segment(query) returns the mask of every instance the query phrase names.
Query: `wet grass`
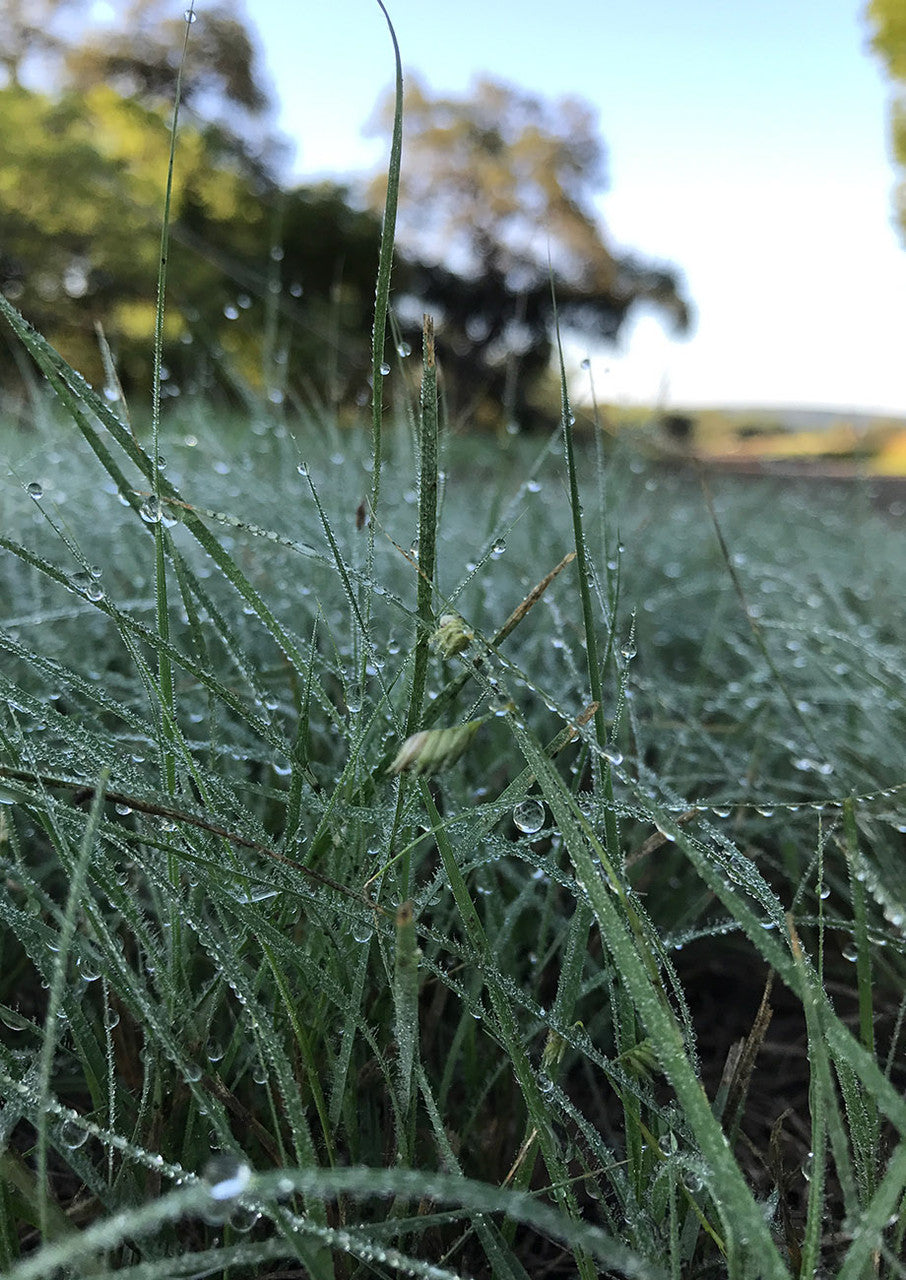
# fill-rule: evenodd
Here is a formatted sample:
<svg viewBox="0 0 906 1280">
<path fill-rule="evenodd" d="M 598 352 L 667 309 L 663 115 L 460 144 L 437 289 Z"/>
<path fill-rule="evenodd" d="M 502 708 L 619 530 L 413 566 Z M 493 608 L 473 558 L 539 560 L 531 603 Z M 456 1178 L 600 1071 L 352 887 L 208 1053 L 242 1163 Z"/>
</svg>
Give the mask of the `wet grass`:
<svg viewBox="0 0 906 1280">
<path fill-rule="evenodd" d="M 11 438 L 4 501 L 3 947 L 0 1082 L 5 1098 L 2 1265 L 14 1275 L 46 1275 L 56 1257 L 83 1275 L 103 1258 L 128 1274 L 384 1274 L 398 1264 L 417 1274 L 787 1274 L 818 1268 L 901 1275 L 902 1069 L 904 747 L 899 609 L 903 538 L 851 489 L 828 502 L 802 488 L 714 479 L 710 503 L 697 477 L 580 447 L 582 530 L 604 734 L 595 719 L 562 440 L 497 443 L 440 438 L 435 553 L 425 570 L 428 483 L 415 430 L 385 434 L 385 476 L 372 553 L 359 506 L 373 485 L 367 433 L 263 419 L 225 439 L 222 423 L 171 416 L 160 508 L 131 456 L 119 478 L 65 425 Z M 457 759 L 441 739 L 429 773 L 389 770 L 407 732 L 473 725 Z M 158 629 L 156 540 L 162 543 L 169 596 L 168 634 Z M 110 419 L 96 441 L 134 454 L 136 444 Z M 223 1197 L 204 1172 L 215 1153 L 232 1160 Z M 445 614 L 462 618 L 448 635 L 448 657 L 431 638 Z M 424 699 L 413 717 L 413 676 L 421 652 Z M 169 700 L 160 689 L 160 654 L 173 671 Z"/>
<path fill-rule="evenodd" d="M 270 410 L 228 423 L 201 406 L 157 405 L 148 447 L 0 298 L 0 309 L 57 401 L 30 433 L 4 433 L 0 769 L 0 1097 L 0 1269 L 12 1280 L 59 1275 L 357 1277 L 682 1277 L 903 1276 L 906 1174 L 903 1050 L 905 779 L 902 530 L 871 511 L 865 491 L 701 479 L 574 436 L 568 389 L 549 440 L 474 441 L 439 428 L 433 353 L 387 361 L 383 340 L 393 213 L 388 209 L 378 302 L 371 429 L 340 431 L 329 418 Z M 403 408 L 388 430 L 380 401 L 388 377 Z"/>
</svg>

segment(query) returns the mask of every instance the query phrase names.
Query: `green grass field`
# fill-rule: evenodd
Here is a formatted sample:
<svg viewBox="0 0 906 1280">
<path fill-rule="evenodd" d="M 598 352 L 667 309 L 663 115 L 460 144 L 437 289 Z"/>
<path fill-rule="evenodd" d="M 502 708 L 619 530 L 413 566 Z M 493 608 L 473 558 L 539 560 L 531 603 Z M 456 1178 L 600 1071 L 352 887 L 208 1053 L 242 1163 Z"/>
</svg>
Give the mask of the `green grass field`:
<svg viewBox="0 0 906 1280">
<path fill-rule="evenodd" d="M 3 489 L 3 940 L 0 1083 L 5 1099 L 0 1244 L 4 1274 L 255 1275 L 870 1275 L 903 1274 L 903 885 L 902 535 L 853 488 L 826 492 L 715 478 L 711 506 L 697 478 L 584 445 L 578 457 L 591 645 L 575 559 L 532 596 L 576 545 L 562 436 L 501 444 L 441 436 L 438 470 L 419 479 L 419 440 L 403 423 L 386 437 L 379 520 L 359 528 L 372 480 L 367 432 L 338 433 L 325 422 L 222 424 L 198 412 L 168 426 L 162 503 L 155 509 L 127 432 L 93 428 L 106 468 L 69 421 L 6 437 L 11 464 Z M 448 729 L 481 722 L 465 744 L 440 740 L 437 775 L 388 771 L 408 728 Z M 425 625 L 420 625 L 415 541 L 436 491 L 438 518 Z M 462 649 L 445 657 L 430 640 L 442 614 L 460 615 Z M 602 715 L 590 716 L 589 653 L 595 654 Z M 424 681 L 423 713 L 411 719 L 416 668 Z M 758 1008 L 773 970 L 772 1025 Z"/>
<path fill-rule="evenodd" d="M 903 1277 L 906 1228 L 904 597 L 906 561 L 898 508 L 875 512 L 869 489 L 703 477 L 650 462 L 593 432 L 575 440 L 567 386 L 549 438 L 480 440 L 439 429 L 433 351 L 383 367 L 399 147 L 398 113 L 377 292 L 371 422 L 342 431 L 326 416 L 260 409 L 228 420 L 207 404 L 154 402 L 150 430 L 135 436 L 117 406 L 91 389 L 0 296 L 0 317 L 41 375 L 28 429 L 2 428 L 0 842 L 0 1272 L 5 1280 L 89 1277 L 345 1280 L 361 1277 L 681 1280 Z M 394 379 L 395 424 L 381 412 L 384 378 Z"/>
</svg>

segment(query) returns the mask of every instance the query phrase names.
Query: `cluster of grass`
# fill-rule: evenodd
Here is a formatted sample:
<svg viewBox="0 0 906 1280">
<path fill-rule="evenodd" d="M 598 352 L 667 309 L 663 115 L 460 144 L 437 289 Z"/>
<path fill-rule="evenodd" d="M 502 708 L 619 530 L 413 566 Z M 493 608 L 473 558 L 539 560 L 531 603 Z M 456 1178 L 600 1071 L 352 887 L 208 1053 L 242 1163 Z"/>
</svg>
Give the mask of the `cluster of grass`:
<svg viewBox="0 0 906 1280">
<path fill-rule="evenodd" d="M 11 1280 L 67 1275 L 353 1277 L 679 1277 L 904 1276 L 906 1109 L 902 1096 L 904 973 L 902 541 L 855 489 L 811 498 L 801 489 L 700 482 L 575 440 L 568 398 L 552 440 L 485 444 L 438 435 L 435 365 L 429 340 L 418 378 L 401 356 L 389 376 L 422 388 L 409 417 L 385 434 L 380 406 L 392 216 L 388 216 L 378 303 L 372 436 L 273 416 L 225 425 L 191 406 L 155 424 L 149 448 L 2 300 L 0 307 L 68 415 L 10 443 L 4 486 L 0 882 L 0 1267 Z"/>
</svg>

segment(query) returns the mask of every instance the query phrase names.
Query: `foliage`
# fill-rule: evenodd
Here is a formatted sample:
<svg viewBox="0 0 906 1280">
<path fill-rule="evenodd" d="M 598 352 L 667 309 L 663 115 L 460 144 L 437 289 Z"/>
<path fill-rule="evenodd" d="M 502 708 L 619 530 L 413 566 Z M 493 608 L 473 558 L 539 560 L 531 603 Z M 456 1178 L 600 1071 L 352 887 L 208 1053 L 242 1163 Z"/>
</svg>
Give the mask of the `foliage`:
<svg viewBox="0 0 906 1280">
<path fill-rule="evenodd" d="M 455 602 L 466 645 L 429 651 L 423 730 L 460 727 L 470 740 L 430 785 L 388 772 L 405 735 L 417 647 L 419 573 L 397 547 L 408 545 L 434 490 L 404 427 L 387 435 L 381 537 L 370 576 L 353 502 L 370 484 L 364 438 L 309 421 L 297 441 L 280 425 L 169 416 L 161 521 L 144 504 L 152 466 L 104 407 L 77 385 L 73 409 L 103 415 L 106 462 L 64 427 L 8 440 L 16 477 L 5 485 L 3 679 L 0 1084 L 7 1115 L 0 1267 L 15 1280 L 50 1274 L 55 1261 L 163 1277 L 179 1266 L 220 1276 L 297 1269 L 340 1280 L 354 1261 L 430 1275 L 790 1277 L 819 1217 L 822 1272 L 858 1276 L 862 1251 L 880 1251 L 875 1275 L 894 1280 L 904 1227 L 889 1196 L 903 1191 L 903 1103 L 847 1029 L 861 960 L 880 1060 L 899 1061 L 895 1022 L 906 966 L 902 929 L 902 779 L 906 776 L 897 613 L 903 575 L 902 537 L 863 511 L 857 490 L 829 504 L 788 488 L 715 481 L 714 502 L 745 604 L 742 608 L 695 482 L 617 453 L 599 470 L 592 444 L 577 458 L 607 734 L 603 751 L 582 713 L 588 704 L 580 591 L 567 562 L 575 536 L 560 463 L 544 441 L 533 451 L 446 440 L 434 551 L 419 548 L 438 625 Z M 171 600 L 168 637 L 155 629 L 154 535 L 165 543 Z M 155 658 L 167 652 L 175 665 L 174 718 L 162 717 Z M 768 968 L 776 969 L 771 1036 L 755 1018 Z M 819 1063 L 826 1043 L 848 1092 L 845 1114 Z M 836 1138 L 828 1155 L 807 1103 L 811 1070 L 812 1108 L 828 1107 Z M 36 1142 L 47 1152 L 45 1193 L 27 1158 Z M 47 1244 L 29 1254 L 43 1201 Z M 745 1071 L 732 1044 L 752 1032 Z M 888 1117 L 881 1143 L 872 1125 L 876 1103 Z M 171 787 L 162 763 L 174 750 L 180 764 Z M 817 1026 L 801 1040 L 804 1001 Z M 820 1169 L 818 1208 L 805 1203 Z"/>
<path fill-rule="evenodd" d="M 480 395 L 524 423 L 532 422 L 531 396 L 550 363 L 554 317 L 551 284 L 555 287 L 561 324 L 593 339 L 613 340 L 633 304 L 645 301 L 658 308 L 681 330 L 689 324 L 689 309 L 675 271 L 615 253 L 604 239 L 591 198 L 604 179 L 604 154 L 591 110 L 575 98 L 549 103 L 536 96 L 489 79 L 478 79 L 466 98 L 430 97 L 419 80 L 409 77 L 404 102 L 406 165 L 402 179 L 399 239 L 405 261 L 396 287 L 403 318 L 425 304 L 442 318 L 446 346 L 444 364 L 462 405 Z M 381 198 L 383 178 L 372 185 L 373 199 Z M 388 119 L 385 106 L 377 119 Z"/>
<path fill-rule="evenodd" d="M 37 58 L 56 60 L 62 56 L 67 44 L 63 34 L 67 17 L 74 9 L 85 8 L 84 0 L 0 0 L 0 64 L 5 72 L 8 86 L 15 88 L 22 87 L 29 63 Z"/>
<path fill-rule="evenodd" d="M 151 337 L 154 327 L 158 232 L 169 145 L 168 123 L 184 22 L 181 5 L 138 0 L 119 11 L 114 29 L 62 21 L 86 5 L 48 1 L 41 15 L 4 0 L 0 12 L 6 35 L 8 86 L 0 91 L 0 129 L 7 140 L 0 154 L 0 287 L 94 384 L 106 377 L 96 327 L 103 326 L 124 389 L 141 403 L 151 383 Z M 345 188 L 331 185 L 282 189 L 271 173 L 276 154 L 266 135 L 247 133 L 251 121 L 266 118 L 267 97 L 248 32 L 227 9 L 213 9 L 191 26 L 191 53 L 182 82 L 184 108 L 175 186 L 164 359 L 167 392 L 216 391 L 281 401 L 288 395 L 342 402 L 367 394 L 367 348 L 380 229 L 375 216 L 352 208 Z M 25 89 L 21 77 L 38 54 L 63 88 L 52 94 Z M 0 358 L 8 388 L 16 355 L 5 345 Z"/>
<path fill-rule="evenodd" d="M 367 365 L 366 333 L 377 258 L 378 224 L 371 215 L 352 210 L 341 187 L 299 188 L 265 197 L 254 180 L 223 160 L 209 133 L 187 125 L 181 132 L 173 227 L 165 359 L 169 386 L 189 391 L 239 383 L 255 390 L 345 396 L 365 385 Z M 104 378 L 95 325 L 101 324 L 114 352 L 122 385 L 143 395 L 149 386 L 161 197 L 168 156 L 168 126 L 160 114 L 103 86 L 81 95 L 72 93 L 58 99 L 20 89 L 0 90 L 0 126 L 7 141 L 0 155 L 0 287 L 92 382 Z M 338 347 L 354 353 L 357 339 L 362 356 L 347 360 L 339 376 Z M 274 320 L 271 344 L 266 343 L 269 308 Z"/>
<path fill-rule="evenodd" d="M 869 0 L 866 16 L 871 33 L 871 45 L 885 65 L 888 73 L 895 83 L 895 93 L 891 106 L 891 143 L 894 162 L 903 175 L 896 193 L 896 216 L 902 234 L 906 239 L 906 10 L 900 0 Z"/>
<path fill-rule="evenodd" d="M 167 462 L 144 449 L 119 416 L 0 295 L 0 317 L 54 394 L 64 422 L 7 436 L 0 627 L 0 1267 L 7 1280 L 117 1272 L 139 1279 L 305 1275 L 320 1280 L 401 1273 L 427 1280 L 627 1277 L 746 1280 L 901 1280 L 906 1227 L 906 1106 L 902 1098 L 906 904 L 902 843 L 906 760 L 900 603 L 904 588 L 902 535 L 868 513 L 861 487 L 832 504 L 796 490 L 713 485 L 576 442 L 565 375 L 560 429 L 539 447 L 492 449 L 439 434 L 432 329 L 426 321 L 420 400 L 394 433 L 339 433 L 334 421 L 296 420 L 299 440 L 275 416 L 165 415 Z M 378 274 L 377 315 L 386 315 L 390 272 Z"/>
</svg>

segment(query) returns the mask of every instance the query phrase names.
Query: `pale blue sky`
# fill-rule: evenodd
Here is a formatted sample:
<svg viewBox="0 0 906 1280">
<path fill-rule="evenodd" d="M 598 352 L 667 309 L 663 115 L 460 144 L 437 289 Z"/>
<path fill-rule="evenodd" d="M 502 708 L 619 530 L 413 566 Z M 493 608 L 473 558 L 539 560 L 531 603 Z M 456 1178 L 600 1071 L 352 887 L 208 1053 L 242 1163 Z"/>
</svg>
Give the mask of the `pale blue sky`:
<svg viewBox="0 0 906 1280">
<path fill-rule="evenodd" d="M 417 71 L 435 91 L 464 91 L 474 73 L 489 73 L 545 95 L 577 94 L 595 105 L 608 151 L 610 186 L 598 202 L 603 222 L 614 241 L 681 267 L 700 318 L 690 341 L 673 342 L 652 318 L 643 316 L 627 332 L 620 351 L 595 357 L 596 382 L 605 399 L 652 402 L 666 386 L 670 404 L 785 404 L 906 413 L 906 254 L 890 221 L 894 173 L 888 155 L 887 84 L 868 48 L 862 0 L 560 0 L 546 5 L 525 0 L 387 0 L 406 67 Z M 362 133 L 377 98 L 393 78 L 392 48 L 382 14 L 374 0 L 247 0 L 246 13 L 256 29 L 280 106 L 279 124 L 296 145 L 294 172 L 302 177 L 370 170 L 383 163 L 385 144 Z"/>
</svg>

